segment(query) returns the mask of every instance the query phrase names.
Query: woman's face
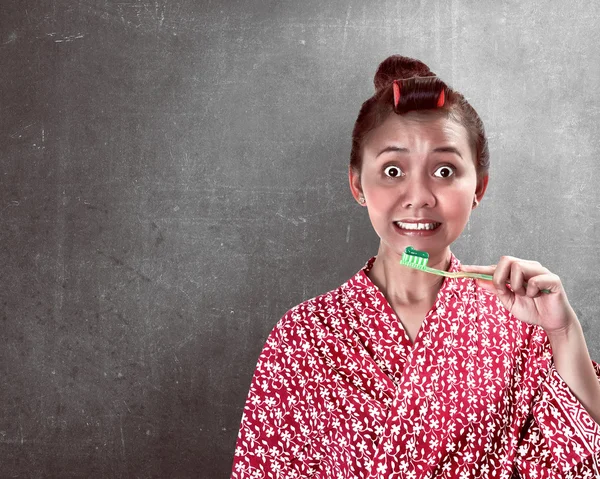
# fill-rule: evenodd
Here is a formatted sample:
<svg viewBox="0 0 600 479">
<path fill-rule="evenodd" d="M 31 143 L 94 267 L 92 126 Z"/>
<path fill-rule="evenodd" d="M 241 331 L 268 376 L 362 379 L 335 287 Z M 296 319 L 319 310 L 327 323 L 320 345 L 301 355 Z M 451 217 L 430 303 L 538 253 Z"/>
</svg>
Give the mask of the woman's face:
<svg viewBox="0 0 600 479">
<path fill-rule="evenodd" d="M 360 174 L 350 169 L 350 187 L 356 199 L 363 195 L 373 227 L 381 239 L 383 250 L 400 256 L 408 245 L 432 255 L 444 252 L 461 234 L 469 218 L 475 200 L 480 201 L 487 185 L 487 175 L 478 182 L 476 168 L 465 128 L 453 121 L 442 117 L 430 115 L 426 117 L 419 113 L 402 116 L 392 114 L 378 127 L 368 134 L 363 145 L 362 170 Z"/>
</svg>

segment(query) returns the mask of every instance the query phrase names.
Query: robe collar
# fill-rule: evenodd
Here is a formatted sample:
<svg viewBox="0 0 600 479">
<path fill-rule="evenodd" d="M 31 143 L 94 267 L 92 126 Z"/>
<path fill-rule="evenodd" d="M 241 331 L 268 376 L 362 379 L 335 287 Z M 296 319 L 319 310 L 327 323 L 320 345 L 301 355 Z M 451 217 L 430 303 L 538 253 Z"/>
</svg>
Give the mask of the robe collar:
<svg viewBox="0 0 600 479">
<path fill-rule="evenodd" d="M 467 291 L 472 292 L 476 289 L 474 280 L 470 278 L 445 278 L 438 293 L 438 298 L 452 296 L 460 298 L 462 293 Z M 378 287 L 371 281 L 367 274 L 372 268 L 377 257 L 375 255 L 367 261 L 365 265 L 354 277 L 349 280 L 349 286 L 353 289 L 361 289 L 374 288 L 378 291 Z M 448 272 L 455 272 L 460 271 L 460 262 L 452 252 L 450 252 L 450 262 Z"/>
</svg>

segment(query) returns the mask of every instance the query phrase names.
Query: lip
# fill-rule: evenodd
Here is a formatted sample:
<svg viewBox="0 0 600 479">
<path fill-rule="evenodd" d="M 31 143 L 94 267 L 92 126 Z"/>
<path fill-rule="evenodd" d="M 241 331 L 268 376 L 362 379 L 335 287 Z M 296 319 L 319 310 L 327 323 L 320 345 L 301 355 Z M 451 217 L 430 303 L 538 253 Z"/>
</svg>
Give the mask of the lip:
<svg viewBox="0 0 600 479">
<path fill-rule="evenodd" d="M 411 223 L 442 223 L 439 221 L 427 218 L 422 218 L 420 219 L 403 219 L 397 220 L 394 222 Z"/>
</svg>

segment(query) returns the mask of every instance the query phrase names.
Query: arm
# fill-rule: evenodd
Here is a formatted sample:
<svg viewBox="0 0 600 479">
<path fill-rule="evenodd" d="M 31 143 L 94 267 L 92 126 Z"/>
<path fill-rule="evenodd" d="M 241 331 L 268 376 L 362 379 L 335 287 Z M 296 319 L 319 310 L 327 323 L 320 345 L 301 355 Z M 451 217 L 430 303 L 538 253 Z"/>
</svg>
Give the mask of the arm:
<svg viewBox="0 0 600 479">
<path fill-rule="evenodd" d="M 493 274 L 493 283 L 477 280 L 480 286 L 495 293 L 509 312 L 518 320 L 541 327 L 547 335 L 542 353 L 553 360 L 532 406 L 528 427 L 524 429 L 516 459 L 519 470 L 525 478 L 565 477 L 590 477 L 599 469 L 600 457 L 600 368 L 590 358 L 579 321 L 567 298 L 559 277 L 536 262 L 505 256 L 495 265 L 486 267 L 476 266 L 463 266 L 463 270 Z M 540 292 L 543 288 L 549 290 L 549 294 Z"/>
<path fill-rule="evenodd" d="M 497 265 L 485 267 L 462 266 L 462 270 L 489 273 L 493 273 L 493 283 L 477 280 L 479 286 L 494 292 L 513 316 L 524 322 L 540 326 L 547 334 L 552 351 L 554 364 L 558 373 L 596 423 L 600 424 L 600 385 L 591 360 L 580 323 L 568 300 L 560 278 L 537 262 L 524 260 L 503 255 Z M 549 290 L 550 294 L 542 293 L 542 289 Z"/>
<path fill-rule="evenodd" d="M 553 359 L 557 372 L 593 419 L 600 425 L 600 384 L 587 348 L 581 325 L 576 317 L 572 324 L 562 330 L 548 334 L 553 354 Z"/>
<path fill-rule="evenodd" d="M 529 350 L 526 371 L 541 378 L 534 400 L 522 406 L 528 406 L 530 411 L 528 421 L 522 431 L 515 459 L 516 466 L 523 479 L 563 478 L 567 479 L 600 477 L 600 427 L 588 412 L 582 403 L 559 373 L 553 358 L 549 339 L 547 335 L 542 335 L 540 344 Z M 595 383 L 600 384 L 600 366 L 590 361 L 582 366 L 591 365 Z M 546 362 L 538 362 L 535 358 L 546 358 Z"/>
<path fill-rule="evenodd" d="M 531 406 L 530 417 L 519 444 L 515 461 L 520 474 L 523 479 L 565 478 L 570 479 L 589 477 L 600 477 L 600 426 L 593 420 L 558 372 L 554 364 L 550 364 L 550 369 Z M 596 381 L 600 381 L 600 366 L 594 363 Z"/>
<path fill-rule="evenodd" d="M 307 370 L 308 363 L 313 364 L 314 360 L 309 350 L 303 356 L 302 340 L 295 335 L 292 315 L 289 311 L 272 331 L 259 357 L 245 406 L 236 445 L 231 478 L 237 479 L 285 477 L 290 471 L 292 462 L 296 463 L 296 467 L 306 474 L 310 471 L 310 465 L 304 465 L 302 460 L 306 451 L 310 453 L 310 437 L 313 432 L 306 414 L 313 410 L 310 398 L 314 395 L 316 384 Z"/>
<path fill-rule="evenodd" d="M 330 436 L 337 430 L 345 427 L 339 405 L 347 402 L 342 398 L 335 398 L 333 392 L 340 383 L 344 384 L 343 378 L 327 362 L 323 355 L 325 344 L 333 342 L 325 327 L 321 328 L 303 304 L 287 312 L 272 331 L 259 358 L 246 403 L 236 446 L 231 479 L 266 479 L 300 477 L 326 478 L 334 476 L 327 461 L 328 456 L 342 453 L 343 446 L 338 442 L 331 441 Z"/>
</svg>

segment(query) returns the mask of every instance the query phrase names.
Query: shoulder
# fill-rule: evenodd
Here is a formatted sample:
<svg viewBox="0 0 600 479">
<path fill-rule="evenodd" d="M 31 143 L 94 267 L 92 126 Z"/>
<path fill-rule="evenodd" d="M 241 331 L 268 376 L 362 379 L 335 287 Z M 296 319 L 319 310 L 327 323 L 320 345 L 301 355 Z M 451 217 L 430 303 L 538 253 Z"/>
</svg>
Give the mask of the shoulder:
<svg viewBox="0 0 600 479">
<path fill-rule="evenodd" d="M 274 329 L 296 330 L 299 328 L 311 328 L 324 326 L 334 317 L 339 317 L 344 314 L 346 306 L 348 302 L 348 298 L 345 292 L 345 284 L 336 288 L 306 300 L 289 309 L 277 323 Z"/>
<path fill-rule="evenodd" d="M 360 304 L 369 302 L 372 286 L 364 273 L 364 268 L 338 287 L 301 302 L 287 311 L 276 324 L 269 339 L 274 341 L 279 338 L 300 338 L 313 344 L 328 339 L 338 338 L 350 334 L 349 323 L 349 318 L 355 316 Z"/>
<path fill-rule="evenodd" d="M 255 375 L 280 379 L 289 378 L 290 372 L 299 377 L 305 377 L 313 375 L 317 370 L 322 371 L 326 370 L 327 354 L 322 353 L 333 345 L 341 345 L 352 333 L 348 325 L 347 316 L 345 312 L 346 297 L 343 285 L 334 289 L 304 301 L 288 310 L 275 325 L 271 331 L 259 356 Z"/>
</svg>

